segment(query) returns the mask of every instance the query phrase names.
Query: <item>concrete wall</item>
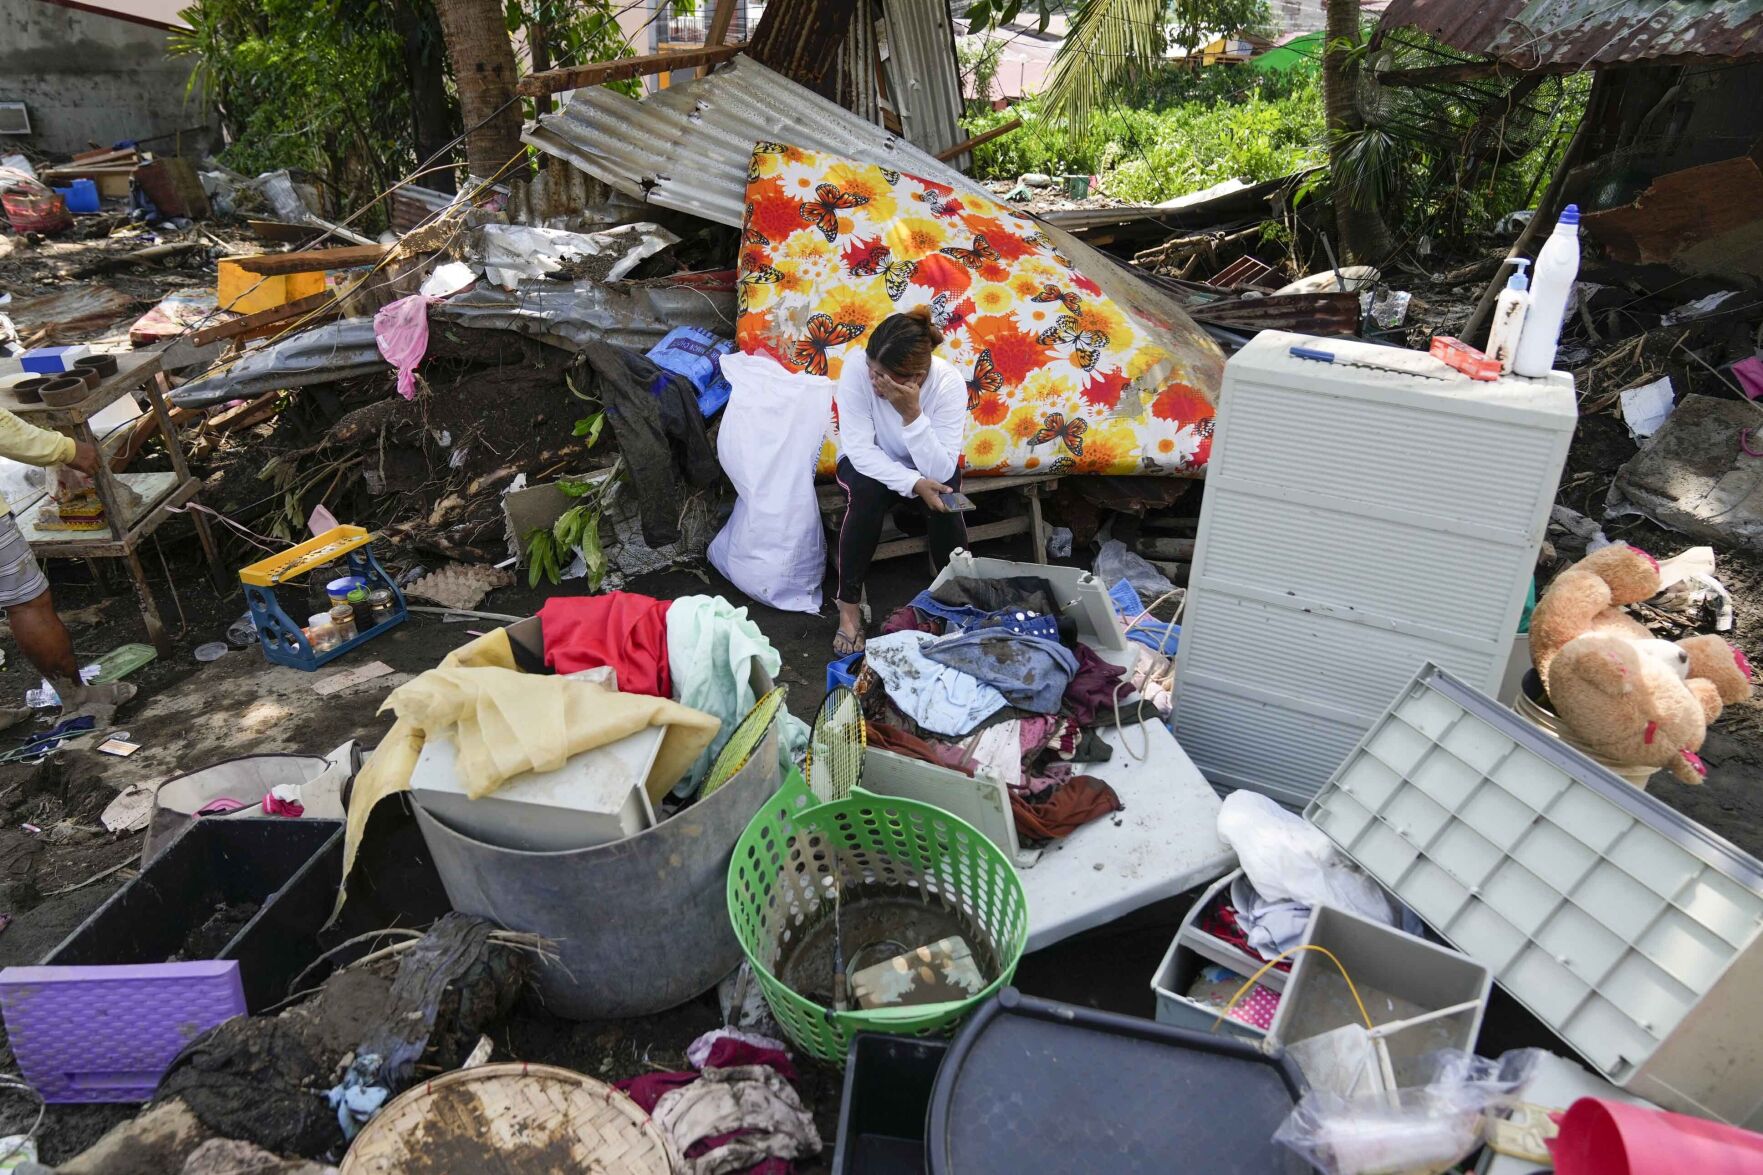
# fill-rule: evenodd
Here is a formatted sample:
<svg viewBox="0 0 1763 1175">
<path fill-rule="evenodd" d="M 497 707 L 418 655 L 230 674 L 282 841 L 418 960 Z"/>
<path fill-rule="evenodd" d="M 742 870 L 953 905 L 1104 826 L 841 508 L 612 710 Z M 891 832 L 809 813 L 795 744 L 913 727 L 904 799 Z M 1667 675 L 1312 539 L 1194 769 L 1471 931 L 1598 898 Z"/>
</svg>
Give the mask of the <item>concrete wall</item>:
<svg viewBox="0 0 1763 1175">
<path fill-rule="evenodd" d="M 214 123 L 210 115 L 184 95 L 193 60 L 168 56 L 166 49 L 169 34 L 164 29 L 38 0 L 0 0 L 0 101 L 25 101 L 34 133 L 28 141 L 37 150 L 55 158 L 128 139 L 142 140 L 145 148 L 169 155 L 179 149 L 176 138 L 144 140 Z M 182 145 L 184 154 L 198 154 L 212 134 L 195 141 L 187 134 Z M 17 142 L 12 136 L 0 136 L 0 151 Z"/>
</svg>

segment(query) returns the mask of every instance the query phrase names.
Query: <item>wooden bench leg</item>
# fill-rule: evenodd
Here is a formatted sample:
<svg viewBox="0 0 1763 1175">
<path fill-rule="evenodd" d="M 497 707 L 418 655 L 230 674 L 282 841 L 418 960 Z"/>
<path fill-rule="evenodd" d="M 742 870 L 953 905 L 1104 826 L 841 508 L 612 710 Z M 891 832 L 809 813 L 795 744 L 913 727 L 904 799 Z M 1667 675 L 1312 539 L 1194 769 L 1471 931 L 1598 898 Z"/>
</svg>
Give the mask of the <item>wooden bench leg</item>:
<svg viewBox="0 0 1763 1175">
<path fill-rule="evenodd" d="M 1046 547 L 1046 534 L 1043 522 L 1041 501 L 1038 487 L 1031 486 L 1027 490 L 1029 501 L 1030 520 L 1031 526 L 1030 533 L 1034 562 L 1043 564 L 1047 562 Z"/>
<path fill-rule="evenodd" d="M 146 627 L 149 641 L 153 645 L 161 659 L 169 658 L 172 652 L 171 640 L 161 618 L 146 575 L 137 552 L 131 550 L 124 559 L 133 585 Z"/>
</svg>

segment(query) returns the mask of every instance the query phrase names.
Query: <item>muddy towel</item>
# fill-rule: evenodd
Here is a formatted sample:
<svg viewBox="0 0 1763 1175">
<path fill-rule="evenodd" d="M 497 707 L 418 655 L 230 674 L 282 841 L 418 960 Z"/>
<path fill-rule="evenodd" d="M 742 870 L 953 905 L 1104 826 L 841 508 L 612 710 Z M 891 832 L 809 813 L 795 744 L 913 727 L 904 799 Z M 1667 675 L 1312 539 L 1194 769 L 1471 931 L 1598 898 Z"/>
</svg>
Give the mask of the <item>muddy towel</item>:
<svg viewBox="0 0 1763 1175">
<path fill-rule="evenodd" d="M 923 655 L 932 661 L 961 671 L 995 688 L 1012 705 L 1032 713 L 1049 714 L 1058 712 L 1067 687 L 1080 667 L 1076 657 L 1056 641 L 993 628 L 977 630 L 941 639 L 924 646 Z"/>
<path fill-rule="evenodd" d="M 998 690 L 963 671 L 929 660 L 924 647 L 939 640 L 925 633 L 904 631 L 870 639 L 865 648 L 865 663 L 881 679 L 893 704 L 922 728 L 936 734 L 962 738 L 1005 705 L 1005 698 Z"/>
</svg>

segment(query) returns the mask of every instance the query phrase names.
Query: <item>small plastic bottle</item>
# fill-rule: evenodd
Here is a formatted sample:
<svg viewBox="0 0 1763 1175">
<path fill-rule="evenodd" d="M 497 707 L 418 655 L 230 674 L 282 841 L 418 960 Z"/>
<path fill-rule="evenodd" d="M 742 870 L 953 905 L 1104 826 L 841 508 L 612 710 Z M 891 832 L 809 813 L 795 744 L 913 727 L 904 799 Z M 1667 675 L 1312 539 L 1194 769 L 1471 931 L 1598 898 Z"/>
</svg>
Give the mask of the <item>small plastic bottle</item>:
<svg viewBox="0 0 1763 1175">
<path fill-rule="evenodd" d="M 1525 270 L 1531 264 L 1527 258 L 1513 258 L 1509 261 L 1518 270 L 1509 277 L 1505 288 L 1496 301 L 1486 351 L 1489 357 L 1499 362 L 1502 374 L 1510 374 L 1513 369 L 1513 361 L 1530 305 L 1529 280 Z"/>
<path fill-rule="evenodd" d="M 327 611 L 310 615 L 306 634 L 307 640 L 314 653 L 322 653 L 336 647 L 339 642 L 337 631 Z"/>
<path fill-rule="evenodd" d="M 1514 355 L 1513 370 L 1515 374 L 1532 378 L 1548 376 L 1553 366 L 1568 303 L 1580 266 L 1579 229 L 1579 211 L 1576 205 L 1567 205 L 1555 228 L 1539 253 L 1532 271 L 1530 285 L 1530 308 Z"/>
</svg>

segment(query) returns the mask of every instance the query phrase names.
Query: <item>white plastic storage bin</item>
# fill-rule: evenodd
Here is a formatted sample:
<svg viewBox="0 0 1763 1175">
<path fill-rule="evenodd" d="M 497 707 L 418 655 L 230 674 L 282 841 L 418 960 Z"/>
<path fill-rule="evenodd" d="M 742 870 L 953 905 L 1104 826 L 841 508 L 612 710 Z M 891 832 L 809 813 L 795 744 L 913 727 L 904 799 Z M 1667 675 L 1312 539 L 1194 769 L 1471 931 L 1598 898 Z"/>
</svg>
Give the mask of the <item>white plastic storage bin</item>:
<svg viewBox="0 0 1763 1175">
<path fill-rule="evenodd" d="M 1307 817 L 1447 940 L 1491 968 L 1497 981 L 1615 1085 L 1670 1109 L 1759 1130 L 1763 1124 L 1763 864 L 1435 666 L 1426 666 L 1403 688 L 1307 810 Z"/>
<path fill-rule="evenodd" d="M 465 836 L 503 848 L 536 851 L 575 850 L 618 841 L 655 825 L 655 815 L 644 786 L 666 731 L 652 726 L 611 743 L 575 755 L 556 771 L 518 774 L 489 795 L 472 800 L 456 773 L 457 750 L 450 738 L 427 739 L 410 778 L 414 801 L 433 817 Z"/>
<path fill-rule="evenodd" d="M 1312 797 L 1402 684 L 1425 662 L 1437 663 L 1492 694 L 1500 686 L 1576 419 L 1576 401 L 1570 376 L 1478 382 L 1456 374 L 1440 380 L 1344 365 L 1393 355 L 1370 344 L 1265 330 L 1227 363 L 1178 652 L 1174 723 L 1177 738 L 1216 788 L 1247 787 L 1300 807 Z M 1292 356 L 1293 346 L 1310 346 L 1335 354 L 1334 364 Z"/>
<path fill-rule="evenodd" d="M 1238 868 L 1211 885 L 1189 911 L 1178 932 L 1177 942 L 1198 954 L 1206 960 L 1228 968 L 1248 978 L 1254 974 L 1268 961 L 1202 929 L 1201 923 L 1203 916 L 1213 903 L 1221 899 L 1228 902 L 1230 886 L 1244 872 Z M 1289 972 L 1274 967 L 1267 971 L 1258 982 L 1276 991 L 1283 990 Z"/>
<path fill-rule="evenodd" d="M 1492 981 L 1488 966 L 1467 956 L 1342 909 L 1320 905 L 1312 910 L 1304 942 L 1330 951 L 1351 980 L 1374 1028 L 1471 1003 L 1474 1007 L 1398 1030 L 1384 1038 L 1397 1088 L 1423 1085 L 1429 1073 L 1425 1058 L 1440 1049 L 1474 1050 Z M 1287 1048 L 1347 1025 L 1365 1025 L 1339 969 L 1320 951 L 1299 951 L 1267 1036 L 1269 1044 Z"/>
<path fill-rule="evenodd" d="M 1267 1034 L 1253 1025 L 1231 1017 L 1219 1020 L 1219 1010 L 1189 998 L 1186 994 L 1202 970 L 1211 962 L 1183 944 L 1179 937 L 1172 943 L 1152 979 L 1151 985 L 1155 1000 L 1155 1018 L 1157 1022 L 1204 1032 L 1216 1030 L 1260 1043 Z"/>
</svg>

